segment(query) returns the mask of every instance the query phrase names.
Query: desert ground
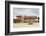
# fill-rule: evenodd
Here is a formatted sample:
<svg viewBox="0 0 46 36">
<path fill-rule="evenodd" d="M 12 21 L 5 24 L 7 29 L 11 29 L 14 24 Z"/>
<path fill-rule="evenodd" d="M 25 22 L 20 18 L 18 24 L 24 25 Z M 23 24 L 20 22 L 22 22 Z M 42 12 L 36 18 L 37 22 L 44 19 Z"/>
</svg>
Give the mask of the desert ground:
<svg viewBox="0 0 46 36">
<path fill-rule="evenodd" d="M 34 24 L 29 23 L 31 24 L 27 23 L 13 23 L 13 27 L 16 28 L 27 28 L 27 27 L 31 28 L 29 27 L 34 28 L 39 26 L 39 25 L 38 21 L 37 23 L 32 23 Z"/>
</svg>

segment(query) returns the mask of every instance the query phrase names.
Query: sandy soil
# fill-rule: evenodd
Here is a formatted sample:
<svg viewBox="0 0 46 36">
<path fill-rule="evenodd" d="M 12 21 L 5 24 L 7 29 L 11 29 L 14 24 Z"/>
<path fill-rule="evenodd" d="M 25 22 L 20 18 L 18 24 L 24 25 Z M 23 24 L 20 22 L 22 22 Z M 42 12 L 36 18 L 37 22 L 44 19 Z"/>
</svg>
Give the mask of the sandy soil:
<svg viewBox="0 0 46 36">
<path fill-rule="evenodd" d="M 27 23 L 13 23 L 13 27 L 16 28 L 14 27 L 19 28 L 23 28 L 27 27 L 26 28 L 28 27 L 31 28 L 29 27 L 34 28 L 39 26 L 39 23 L 35 23 L 31 24 Z"/>
</svg>

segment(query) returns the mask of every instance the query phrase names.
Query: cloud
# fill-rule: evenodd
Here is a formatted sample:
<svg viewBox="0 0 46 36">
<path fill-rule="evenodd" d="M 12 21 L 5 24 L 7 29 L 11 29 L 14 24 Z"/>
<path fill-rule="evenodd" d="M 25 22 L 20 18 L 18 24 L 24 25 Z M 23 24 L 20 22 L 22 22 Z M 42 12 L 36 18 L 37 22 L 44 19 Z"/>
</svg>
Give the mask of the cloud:
<svg viewBox="0 0 46 36">
<path fill-rule="evenodd" d="M 39 9 L 37 8 L 13 8 L 13 17 L 18 16 L 39 16 L 40 14 L 39 13 Z"/>
</svg>

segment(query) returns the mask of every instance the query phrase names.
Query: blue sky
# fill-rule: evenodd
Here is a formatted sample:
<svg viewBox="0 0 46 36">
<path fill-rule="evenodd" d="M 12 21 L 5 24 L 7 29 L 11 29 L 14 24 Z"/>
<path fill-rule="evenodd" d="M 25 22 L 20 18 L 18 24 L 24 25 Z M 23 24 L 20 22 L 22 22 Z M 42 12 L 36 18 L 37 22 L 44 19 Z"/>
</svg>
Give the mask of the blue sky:
<svg viewBox="0 0 46 36">
<path fill-rule="evenodd" d="M 40 11 L 39 13 L 39 8 L 13 8 L 13 17 L 18 16 L 39 16 L 40 14 L 39 15 Z"/>
</svg>

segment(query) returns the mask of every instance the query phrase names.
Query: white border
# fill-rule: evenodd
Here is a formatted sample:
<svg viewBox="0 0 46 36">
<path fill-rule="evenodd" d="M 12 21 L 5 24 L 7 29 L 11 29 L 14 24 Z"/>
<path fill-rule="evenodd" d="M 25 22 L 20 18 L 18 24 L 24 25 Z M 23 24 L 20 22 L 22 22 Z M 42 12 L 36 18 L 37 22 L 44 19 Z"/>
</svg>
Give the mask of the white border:
<svg viewBox="0 0 46 36">
<path fill-rule="evenodd" d="M 10 4 L 10 32 L 14 32 L 23 31 L 33 31 L 42 30 L 42 6 L 38 6 L 32 5 L 34 6 L 30 5 L 20 5 L 14 4 Z M 13 28 L 13 8 L 39 8 L 40 9 L 39 13 L 40 11 L 40 26 L 36 28 Z"/>
</svg>

